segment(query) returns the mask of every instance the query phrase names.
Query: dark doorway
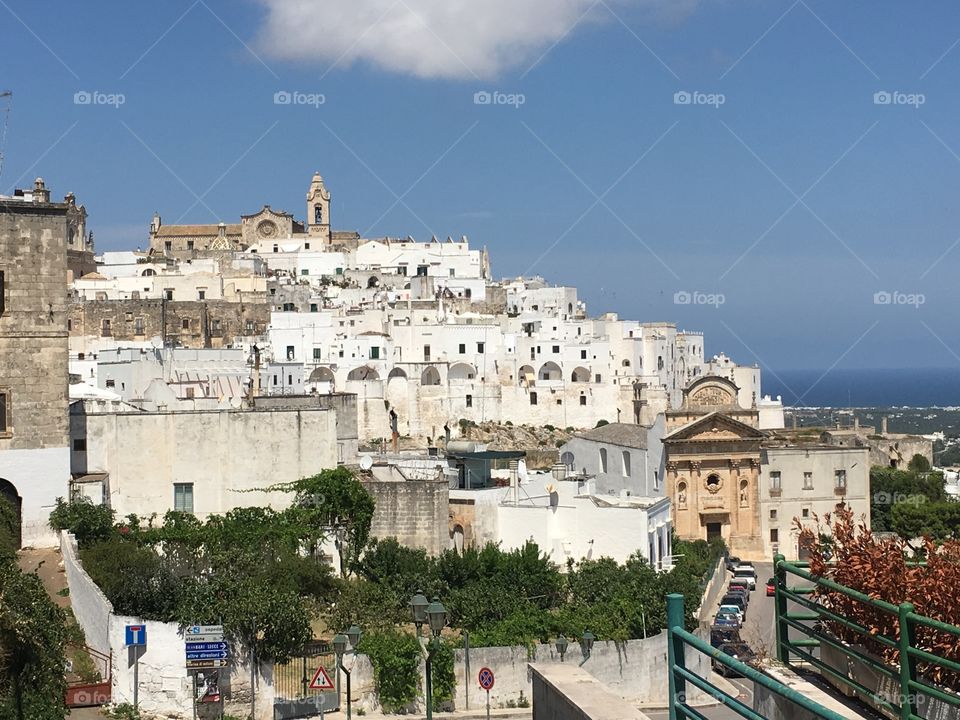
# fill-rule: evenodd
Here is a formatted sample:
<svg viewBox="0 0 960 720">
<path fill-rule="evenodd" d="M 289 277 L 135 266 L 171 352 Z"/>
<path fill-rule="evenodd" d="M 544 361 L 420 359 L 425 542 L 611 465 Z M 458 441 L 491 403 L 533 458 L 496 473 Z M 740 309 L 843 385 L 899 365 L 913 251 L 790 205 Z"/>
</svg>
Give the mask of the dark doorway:
<svg viewBox="0 0 960 720">
<path fill-rule="evenodd" d="M 13 539 L 16 548 L 19 549 L 22 543 L 22 499 L 19 495 L 15 487 L 9 482 L 0 477 L 0 501 L 6 501 L 12 506 L 14 514 Z"/>
<path fill-rule="evenodd" d="M 708 522 L 706 525 L 707 536 L 706 538 L 708 542 L 713 540 L 722 538 L 722 523 L 716 522 Z"/>
</svg>

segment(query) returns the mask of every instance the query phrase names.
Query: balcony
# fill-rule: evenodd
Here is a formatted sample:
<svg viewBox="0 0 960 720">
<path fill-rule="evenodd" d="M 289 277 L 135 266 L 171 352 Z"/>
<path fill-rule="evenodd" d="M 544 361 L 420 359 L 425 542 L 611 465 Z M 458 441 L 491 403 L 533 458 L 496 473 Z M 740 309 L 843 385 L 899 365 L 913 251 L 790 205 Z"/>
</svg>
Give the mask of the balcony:
<svg viewBox="0 0 960 720">
<path fill-rule="evenodd" d="M 772 497 L 781 497 L 782 493 L 782 488 L 776 487 L 778 488 L 770 488 L 769 491 L 769 495 Z"/>
</svg>

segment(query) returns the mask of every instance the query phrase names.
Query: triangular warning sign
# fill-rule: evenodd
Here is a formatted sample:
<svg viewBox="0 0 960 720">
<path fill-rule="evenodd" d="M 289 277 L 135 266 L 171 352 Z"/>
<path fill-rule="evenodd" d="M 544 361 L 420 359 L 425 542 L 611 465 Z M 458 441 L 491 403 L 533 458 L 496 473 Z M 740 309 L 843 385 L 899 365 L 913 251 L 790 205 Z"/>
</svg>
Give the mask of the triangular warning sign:
<svg viewBox="0 0 960 720">
<path fill-rule="evenodd" d="M 334 690 L 335 686 L 323 666 L 320 666 L 314 675 L 308 687 L 315 690 Z"/>
</svg>

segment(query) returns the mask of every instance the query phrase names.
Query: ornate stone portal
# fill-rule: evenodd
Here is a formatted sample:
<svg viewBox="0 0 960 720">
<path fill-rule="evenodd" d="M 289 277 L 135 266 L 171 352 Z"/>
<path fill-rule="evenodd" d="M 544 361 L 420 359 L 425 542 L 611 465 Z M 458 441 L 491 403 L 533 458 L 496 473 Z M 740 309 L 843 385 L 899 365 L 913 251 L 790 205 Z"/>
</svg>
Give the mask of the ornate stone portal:
<svg viewBox="0 0 960 720">
<path fill-rule="evenodd" d="M 756 408 L 746 409 L 737 405 L 738 388 L 728 379 L 708 376 L 700 378 L 685 389 L 682 407 L 667 412 L 667 434 L 664 438 L 667 475 L 667 489 L 673 501 L 673 523 L 678 536 L 685 539 L 704 539 L 723 538 L 733 554 L 744 558 L 764 559 L 759 512 L 759 487 L 761 442 L 767 435 L 758 428 L 758 414 Z"/>
</svg>

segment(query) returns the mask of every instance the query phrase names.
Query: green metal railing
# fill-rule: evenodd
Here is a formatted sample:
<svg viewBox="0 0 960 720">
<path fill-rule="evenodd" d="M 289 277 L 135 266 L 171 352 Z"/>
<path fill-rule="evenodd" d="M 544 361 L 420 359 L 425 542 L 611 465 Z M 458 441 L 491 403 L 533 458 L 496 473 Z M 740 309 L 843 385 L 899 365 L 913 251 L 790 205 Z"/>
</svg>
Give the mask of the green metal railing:
<svg viewBox="0 0 960 720">
<path fill-rule="evenodd" d="M 712 646 L 694 634 L 684 630 L 684 599 L 682 594 L 669 594 L 667 598 L 667 621 L 669 677 L 669 720 L 687 719 L 706 720 L 707 716 L 690 705 L 687 698 L 687 683 L 705 692 L 742 717 L 752 720 L 766 720 L 763 716 L 736 698 L 715 686 L 686 667 L 686 647 L 699 652 L 759 685 L 826 720 L 843 720 L 844 716 L 811 701 L 807 697 Z"/>
<path fill-rule="evenodd" d="M 960 711 L 960 696 L 935 686 L 918 672 L 918 664 L 922 662 L 948 672 L 960 673 L 960 663 L 925 651 L 916 646 L 917 628 L 923 628 L 960 637 L 960 628 L 915 613 L 911 603 L 896 605 L 869 596 L 810 572 L 807 563 L 788 563 L 781 554 L 774 557 L 775 579 L 775 612 L 777 656 L 782 663 L 789 666 L 793 655 L 829 676 L 856 690 L 858 694 L 895 714 L 902 720 L 926 720 L 919 713 L 922 695 L 928 704 L 932 697 Z M 889 635 L 882 634 L 834 611 L 809 597 L 817 587 L 837 593 L 878 613 L 888 614 L 896 619 L 896 632 Z M 889 681 L 894 692 L 881 694 L 846 674 L 838 671 L 813 652 L 821 650 L 825 645 L 849 657 L 854 658 Z M 823 622 L 836 624 L 862 637 L 866 641 L 899 651 L 900 666 L 885 662 L 824 632 L 820 626 Z M 812 584 L 805 587 L 787 585 L 788 574 Z M 788 600 L 800 606 L 804 611 L 794 612 L 788 611 Z M 792 629 L 802 636 L 792 639 L 789 634 Z"/>
</svg>

